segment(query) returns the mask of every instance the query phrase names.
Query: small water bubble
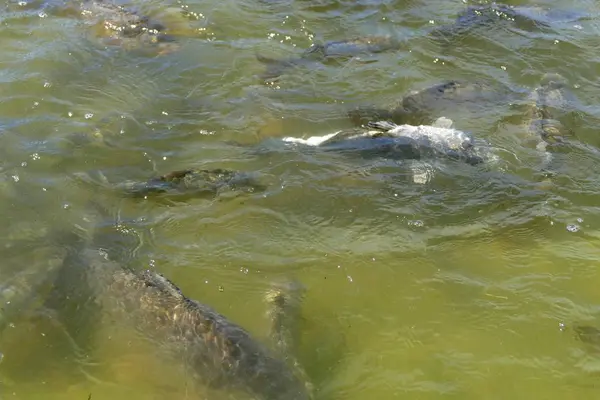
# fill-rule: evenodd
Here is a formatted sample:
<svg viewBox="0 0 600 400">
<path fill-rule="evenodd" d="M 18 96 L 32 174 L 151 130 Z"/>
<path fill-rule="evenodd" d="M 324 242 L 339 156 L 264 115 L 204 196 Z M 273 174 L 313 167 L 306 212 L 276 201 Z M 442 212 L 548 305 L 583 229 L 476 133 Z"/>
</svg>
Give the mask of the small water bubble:
<svg viewBox="0 0 600 400">
<path fill-rule="evenodd" d="M 166 161 L 168 159 L 166 158 L 168 157 L 164 156 L 162 157 L 163 161 Z"/>
<path fill-rule="evenodd" d="M 207 284 L 210 282 L 207 280 L 205 280 L 204 283 Z"/>
<path fill-rule="evenodd" d="M 559 40 L 554 40 L 554 44 L 559 44 Z"/>
<path fill-rule="evenodd" d="M 154 259 L 150 259 L 149 262 L 149 267 L 151 268 L 155 268 L 156 264 L 156 261 Z"/>
<path fill-rule="evenodd" d="M 34 108 L 35 107 L 39 106 L 39 102 L 35 101 L 33 104 Z"/>
<path fill-rule="evenodd" d="M 353 278 L 349 275 L 347 275 L 347 278 L 350 283 L 352 283 L 353 282 Z"/>
<path fill-rule="evenodd" d="M 577 218 L 577 222 L 579 223 L 583 223 L 584 220 L 581 218 Z"/>
<path fill-rule="evenodd" d="M 31 156 L 32 159 L 35 160 L 39 160 L 41 158 L 39 154 L 37 153 L 33 153 Z"/>
<path fill-rule="evenodd" d="M 27 166 L 27 162 L 22 162 L 21 165 L 22 167 L 26 167 Z"/>
<path fill-rule="evenodd" d="M 19 0 L 18 5 L 23 7 L 27 5 L 28 3 L 25 1 L 20 1 Z"/>
<path fill-rule="evenodd" d="M 224 292 L 224 287 L 220 285 L 218 287 L 218 291 L 220 292 Z"/>
<path fill-rule="evenodd" d="M 67 112 L 68 117 L 72 117 L 73 115 L 73 113 L 69 111 L 68 114 Z"/>
<path fill-rule="evenodd" d="M 64 205 L 63 203 L 63 209 L 67 210 L 68 209 L 70 208 L 70 204 L 69 203 L 65 203 Z"/>
<path fill-rule="evenodd" d="M 53 85 L 49 82 L 44 82 L 43 86 L 44 88 L 48 88 L 52 86 Z"/>
<path fill-rule="evenodd" d="M 504 71 L 508 70 L 507 69 L 506 66 L 500 66 L 500 68 Z"/>
<path fill-rule="evenodd" d="M 429 20 L 429 24 L 435 24 L 435 21 L 433 20 Z"/>
<path fill-rule="evenodd" d="M 413 221 L 409 221 L 408 224 L 409 226 L 422 227 L 424 226 L 424 222 L 420 220 L 415 220 Z"/>
<path fill-rule="evenodd" d="M 169 115 L 168 112 L 164 111 L 160 112 L 164 115 Z"/>
<path fill-rule="evenodd" d="M 94 114 L 92 113 L 86 113 L 85 115 L 85 119 L 89 119 L 93 117 Z"/>
<path fill-rule="evenodd" d="M 18 175 L 13 175 L 12 178 L 14 181 L 15 182 L 19 182 L 20 179 Z"/>
<path fill-rule="evenodd" d="M 564 323 L 560 322 L 559 323 L 559 330 L 561 331 L 565 331 L 566 327 L 566 325 Z"/>
<path fill-rule="evenodd" d="M 47 16 L 47 14 L 46 13 L 42 11 L 43 12 L 41 12 L 37 15 L 41 18 L 46 18 Z"/>
<path fill-rule="evenodd" d="M 570 232 L 577 232 L 581 229 L 580 228 L 578 225 L 574 224 L 570 224 L 565 228 Z"/>
<path fill-rule="evenodd" d="M 245 274 L 248 274 L 249 271 L 248 268 L 243 267 L 239 269 L 241 270 L 240 271 Z"/>
</svg>

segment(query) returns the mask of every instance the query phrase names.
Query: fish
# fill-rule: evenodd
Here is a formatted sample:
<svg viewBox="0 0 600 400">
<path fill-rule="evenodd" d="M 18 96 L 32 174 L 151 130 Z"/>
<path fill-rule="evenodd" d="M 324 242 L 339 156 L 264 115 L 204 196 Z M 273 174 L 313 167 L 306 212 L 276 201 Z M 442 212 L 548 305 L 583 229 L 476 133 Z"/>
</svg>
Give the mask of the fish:
<svg viewBox="0 0 600 400">
<path fill-rule="evenodd" d="M 45 303 L 46 307 L 53 309 L 76 342 L 89 349 L 93 347 L 93 335 L 102 321 L 127 325 L 138 332 L 141 339 L 153 344 L 158 356 L 185 369 L 186 375 L 191 377 L 193 383 L 215 390 L 244 392 L 262 400 L 312 400 L 310 387 L 295 365 L 291 365 L 280 353 L 252 336 L 248 331 L 208 305 L 188 297 L 169 279 L 153 269 L 136 269 L 129 263 L 120 263 L 112 244 L 120 240 L 110 237 L 120 234 L 113 229 L 104 227 L 94 234 L 92 240 L 82 240 L 75 238 L 59 274 L 56 279 L 55 290 Z"/>
</svg>

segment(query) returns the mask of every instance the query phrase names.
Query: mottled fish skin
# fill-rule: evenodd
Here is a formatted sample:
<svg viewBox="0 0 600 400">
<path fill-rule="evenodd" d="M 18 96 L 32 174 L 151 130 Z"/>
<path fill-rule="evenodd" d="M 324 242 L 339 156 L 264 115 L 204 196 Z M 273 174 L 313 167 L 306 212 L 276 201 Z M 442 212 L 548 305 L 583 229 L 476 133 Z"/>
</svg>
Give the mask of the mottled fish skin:
<svg viewBox="0 0 600 400">
<path fill-rule="evenodd" d="M 197 301 L 188 298 L 171 282 L 162 276 L 152 271 L 143 271 L 139 273 L 122 270 L 114 273 L 110 278 L 106 288 L 110 307 L 121 307 L 124 314 L 136 325 L 137 329 L 151 335 L 153 339 L 167 345 L 177 357 L 183 357 L 186 364 L 200 383 L 216 388 L 226 389 L 230 388 L 246 390 L 266 400 L 298 400 L 310 398 L 306 385 L 288 365 L 252 338 L 248 332 L 211 308 Z"/>
<path fill-rule="evenodd" d="M 158 355 L 174 363 L 180 363 L 194 383 L 217 390 L 246 392 L 262 400 L 308 400 L 313 397 L 303 375 L 278 354 L 254 339 L 245 329 L 231 321 L 209 306 L 185 296 L 177 286 L 159 273 L 149 270 L 134 270 L 112 260 L 110 249 L 98 248 L 95 241 L 90 245 L 72 247 L 70 256 L 57 280 L 57 292 L 47 307 L 57 306 L 58 315 L 62 315 L 71 336 L 81 340 L 81 334 L 75 334 L 83 325 L 87 335 L 94 335 L 96 325 L 105 317 L 110 323 L 123 324 L 137 330 L 140 338 L 154 344 Z"/>
<path fill-rule="evenodd" d="M 65 0 L 63 7 L 52 6 L 45 9 L 49 14 L 61 16 L 72 16 L 83 19 L 93 28 L 92 32 L 104 45 L 121 47 L 125 50 L 152 49 L 157 54 L 161 55 L 170 53 L 180 48 L 174 36 L 167 34 L 165 26 L 159 22 L 155 21 L 131 8 L 110 1 L 94 0 L 74 1 Z"/>
<path fill-rule="evenodd" d="M 144 182 L 124 182 L 117 185 L 117 189 L 132 197 L 148 197 L 154 195 L 176 197 L 181 195 L 202 198 L 212 198 L 225 191 L 232 191 L 242 193 L 264 192 L 267 188 L 248 174 L 224 169 L 185 169 L 171 172 Z"/>
<path fill-rule="evenodd" d="M 542 77 L 539 87 L 532 91 L 528 97 L 525 115 L 525 120 L 528 125 L 531 132 L 548 144 L 564 143 L 568 137 L 573 135 L 559 120 L 576 100 L 574 96 L 567 88 L 567 83 L 564 77 L 558 74 L 548 73 Z"/>
<path fill-rule="evenodd" d="M 507 119 L 519 118 L 517 125 L 524 136 L 523 146 L 535 146 L 542 158 L 540 169 L 545 177 L 556 175 L 561 166 L 557 164 L 561 158 L 556 158 L 554 152 L 569 150 L 574 143 L 575 134 L 561 122 L 568 113 L 572 111 L 577 102 L 575 95 L 568 89 L 566 79 L 559 74 L 547 73 L 542 77 L 539 86 L 532 91 L 523 102 L 515 104 L 520 111 L 515 115 L 511 116 Z"/>
<path fill-rule="evenodd" d="M 260 79 L 267 80 L 277 78 L 291 68 L 303 65 L 308 65 L 317 61 L 332 58 L 350 57 L 362 54 L 370 54 L 379 53 L 392 50 L 397 50 L 402 47 L 403 42 L 389 35 L 387 36 L 373 36 L 359 37 L 346 40 L 328 42 L 324 44 L 314 44 L 298 57 L 294 57 L 286 59 L 276 59 L 270 58 L 257 54 L 256 57 L 258 61 L 266 65 L 266 71 L 260 75 Z"/>
</svg>

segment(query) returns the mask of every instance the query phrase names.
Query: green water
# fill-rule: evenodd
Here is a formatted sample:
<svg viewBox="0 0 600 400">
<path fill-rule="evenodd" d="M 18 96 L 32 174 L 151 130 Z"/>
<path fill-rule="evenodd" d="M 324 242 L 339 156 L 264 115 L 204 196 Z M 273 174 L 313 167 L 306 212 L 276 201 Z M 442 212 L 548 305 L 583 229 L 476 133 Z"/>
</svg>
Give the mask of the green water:
<svg viewBox="0 0 600 400">
<path fill-rule="evenodd" d="M 179 51 L 159 56 L 102 45 L 74 15 L 45 12 L 42 3 L 7 1 L 0 12 L 0 259 L 1 281 L 25 275 L 28 283 L 56 269 L 64 253 L 53 244 L 53 235 L 119 220 L 121 231 L 139 245 L 127 249 L 139 267 L 152 267 L 176 282 L 188 296 L 209 304 L 260 338 L 267 333 L 263 295 L 273 280 L 295 277 L 307 287 L 298 357 L 316 389 L 316 399 L 596 399 L 600 393 L 600 355 L 573 336 L 572 323 L 600 324 L 599 312 L 600 168 L 597 98 L 599 11 L 596 1 L 510 2 L 515 5 L 560 6 L 589 15 L 578 22 L 558 22 L 549 30 L 518 31 L 506 25 L 476 31 L 445 46 L 426 35 L 434 26 L 452 22 L 465 5 L 461 1 L 229 0 L 194 2 L 131 1 L 153 15 L 167 14 L 187 31 Z M 410 164 L 329 154 L 278 153 L 261 156 L 246 150 L 271 137 L 323 135 L 352 125 L 344 114 L 351 105 L 389 105 L 408 92 L 450 79 L 487 79 L 520 94 L 533 90 L 545 72 L 562 74 L 576 97 L 571 127 L 581 145 L 575 151 L 556 154 L 557 175 L 550 183 L 539 179 L 539 152 L 522 143 L 522 125 L 507 123 L 515 110 L 507 103 L 459 108 L 450 116 L 458 128 L 473 132 L 500 150 L 502 162 L 488 169 L 441 161 L 429 165 L 435 172 L 425 184 L 412 181 Z M 160 359 L 153 350 L 125 328 L 105 322 L 96 334 L 93 355 L 80 355 L 52 316 L 34 312 L 49 288 L 40 284 L 29 305 L 18 312 L 0 338 L 0 399 L 88 399 L 206 399 L 230 398 L 226 393 L 190 392 L 189 381 L 174 362 Z M 142 179 L 189 167 L 227 168 L 258 173 L 268 185 L 267 191 L 241 197 L 174 201 L 123 199 L 99 183 L 98 171 L 111 183 Z M 268 85 L 257 77 L 265 68 L 254 57 L 258 53 L 280 58 L 295 55 L 315 42 L 386 33 L 407 41 L 400 50 L 295 68 Z M 111 216 L 100 222 L 90 217 L 90 199 L 102 204 Z M 175 17 L 182 6 L 196 18 Z"/>
</svg>

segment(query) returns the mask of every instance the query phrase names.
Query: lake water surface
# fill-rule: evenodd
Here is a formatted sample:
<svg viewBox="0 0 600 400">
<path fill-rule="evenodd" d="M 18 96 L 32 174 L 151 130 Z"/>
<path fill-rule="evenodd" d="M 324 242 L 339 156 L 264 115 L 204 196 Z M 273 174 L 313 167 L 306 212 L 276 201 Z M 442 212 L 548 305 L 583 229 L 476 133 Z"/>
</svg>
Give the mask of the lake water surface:
<svg viewBox="0 0 600 400">
<path fill-rule="evenodd" d="M 267 333 L 263 295 L 273 281 L 293 277 L 307 286 L 297 356 L 315 388 L 317 400 L 402 399 L 596 399 L 600 394 L 600 353 L 574 336 L 572 324 L 600 325 L 600 152 L 599 59 L 600 7 L 596 1 L 513 1 L 509 4 L 565 9 L 583 14 L 585 18 L 554 22 L 550 29 L 521 29 L 509 23 L 480 29 L 444 42 L 428 35 L 434 27 L 451 23 L 466 6 L 462 1 L 422 0 L 273 0 L 127 1 L 152 15 L 170 17 L 184 32 L 179 50 L 159 55 L 105 44 L 73 13 L 57 12 L 71 0 L 43 2 L 7 0 L 0 11 L 0 284 L 21 279 L 33 290 L 28 301 L 12 315 L 0 337 L 0 399 L 172 399 L 228 399 L 229 394 L 191 391 L 188 379 L 175 362 L 160 359 L 150 344 L 136 340 L 136 334 L 107 319 L 96 329 L 91 352 L 81 353 L 51 313 L 38 310 L 50 288 L 32 284 L 56 269 L 65 253 L 55 240 L 61 232 L 88 231 L 117 222 L 122 235 L 132 240 L 115 244 L 138 268 L 153 268 L 173 280 L 187 296 L 205 302 L 261 338 Z M 445 159 L 419 163 L 312 152 L 250 152 L 268 139 L 322 135 L 353 126 L 345 114 L 351 106 L 392 104 L 409 92 L 452 79 L 484 80 L 504 88 L 517 98 L 535 90 L 545 72 L 562 74 L 576 98 L 566 119 L 579 144 L 573 151 L 554 153 L 552 163 L 556 173 L 551 179 L 540 173 L 540 152 L 525 143 L 510 100 L 447 111 L 457 128 L 471 132 L 493 144 L 501 160 L 492 166 L 474 167 Z M 265 192 L 212 198 L 123 198 L 106 185 L 146 179 L 178 169 L 194 168 L 228 168 L 257 174 L 266 186 Z M 399 50 L 300 65 L 267 82 L 259 78 L 265 67 L 255 55 L 282 58 L 298 55 L 312 44 L 367 35 L 391 35 L 405 42 Z M 101 204 L 107 214 L 99 219 L 90 204 Z M 418 168 L 425 179 L 413 179 Z"/>
</svg>

